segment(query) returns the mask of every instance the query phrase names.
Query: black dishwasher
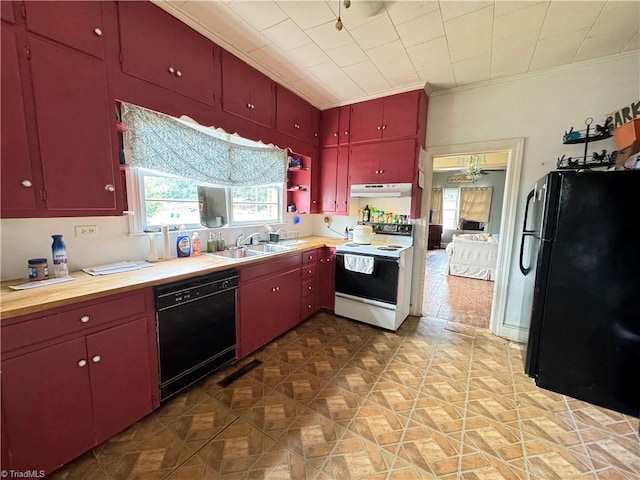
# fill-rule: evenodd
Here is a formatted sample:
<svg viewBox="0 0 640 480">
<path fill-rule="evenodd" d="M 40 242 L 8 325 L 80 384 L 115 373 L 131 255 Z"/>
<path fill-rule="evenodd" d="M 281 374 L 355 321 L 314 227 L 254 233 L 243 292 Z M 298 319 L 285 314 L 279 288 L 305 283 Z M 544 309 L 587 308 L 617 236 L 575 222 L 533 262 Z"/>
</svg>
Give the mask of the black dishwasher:
<svg viewBox="0 0 640 480">
<path fill-rule="evenodd" d="M 154 288 L 156 314 L 160 377 L 160 401 L 164 401 L 234 359 L 236 355 L 236 292 L 238 285 L 238 270 L 231 269 L 160 286 Z"/>
</svg>

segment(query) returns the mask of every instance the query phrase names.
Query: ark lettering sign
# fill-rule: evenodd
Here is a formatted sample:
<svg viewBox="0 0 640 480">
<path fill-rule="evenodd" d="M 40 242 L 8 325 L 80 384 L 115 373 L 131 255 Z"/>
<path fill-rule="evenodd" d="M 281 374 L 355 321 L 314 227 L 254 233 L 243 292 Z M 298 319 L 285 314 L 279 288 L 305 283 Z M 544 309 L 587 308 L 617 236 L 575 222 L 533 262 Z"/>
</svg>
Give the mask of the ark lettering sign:
<svg viewBox="0 0 640 480">
<path fill-rule="evenodd" d="M 628 106 L 626 106 L 617 111 L 613 112 L 608 115 L 607 120 L 610 120 L 613 124 L 614 129 L 628 122 L 640 117 L 640 100 L 639 100 L 632 103 Z"/>
</svg>

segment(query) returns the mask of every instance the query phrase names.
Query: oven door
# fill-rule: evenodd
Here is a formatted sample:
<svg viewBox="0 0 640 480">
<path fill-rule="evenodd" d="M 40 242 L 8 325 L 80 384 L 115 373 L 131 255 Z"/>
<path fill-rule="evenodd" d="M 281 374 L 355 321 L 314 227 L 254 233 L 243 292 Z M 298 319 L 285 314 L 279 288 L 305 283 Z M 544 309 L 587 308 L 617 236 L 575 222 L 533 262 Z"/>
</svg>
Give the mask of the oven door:
<svg viewBox="0 0 640 480">
<path fill-rule="evenodd" d="M 399 259 L 372 255 L 366 255 L 358 254 L 359 256 L 374 257 L 374 266 L 372 274 L 368 274 L 351 271 L 346 268 L 344 258 L 346 252 L 336 252 L 336 295 L 345 295 L 377 301 L 393 305 L 397 304 L 399 269 Z"/>
</svg>

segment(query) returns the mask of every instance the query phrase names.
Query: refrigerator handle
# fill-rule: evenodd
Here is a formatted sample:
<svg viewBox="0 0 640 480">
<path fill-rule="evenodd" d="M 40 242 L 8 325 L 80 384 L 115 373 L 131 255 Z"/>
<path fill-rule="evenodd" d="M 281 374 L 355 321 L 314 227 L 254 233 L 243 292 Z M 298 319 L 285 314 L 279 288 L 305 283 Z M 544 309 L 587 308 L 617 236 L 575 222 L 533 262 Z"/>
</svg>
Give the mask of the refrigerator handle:
<svg viewBox="0 0 640 480">
<path fill-rule="evenodd" d="M 526 229 L 529 210 L 531 205 L 531 201 L 534 197 L 535 193 L 535 189 L 530 191 L 527 197 L 526 204 L 523 226 L 522 232 L 520 249 L 519 256 L 519 267 L 523 275 L 527 275 L 530 271 L 532 267 L 524 267 L 523 262 L 524 248 L 524 244 L 526 236 L 532 235 L 534 232 Z"/>
</svg>

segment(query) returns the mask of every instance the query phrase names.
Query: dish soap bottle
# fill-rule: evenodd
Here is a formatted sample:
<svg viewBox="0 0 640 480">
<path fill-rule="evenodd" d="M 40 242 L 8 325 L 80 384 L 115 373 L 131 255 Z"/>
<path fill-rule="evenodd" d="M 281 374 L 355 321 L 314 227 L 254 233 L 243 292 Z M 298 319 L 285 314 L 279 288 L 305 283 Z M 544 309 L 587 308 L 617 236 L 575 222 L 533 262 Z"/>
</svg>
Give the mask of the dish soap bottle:
<svg viewBox="0 0 640 480">
<path fill-rule="evenodd" d="M 194 232 L 192 236 L 191 244 L 192 250 L 192 254 L 193 256 L 197 256 L 201 254 L 201 244 L 198 232 Z"/>
<path fill-rule="evenodd" d="M 217 249 L 217 243 L 214 236 L 213 232 L 209 232 L 209 238 L 207 242 L 207 253 L 212 253 L 216 251 Z"/>
<path fill-rule="evenodd" d="M 217 250 L 220 251 L 224 251 L 226 247 L 224 239 L 222 237 L 221 232 L 218 233 L 217 246 Z"/>
<path fill-rule="evenodd" d="M 180 227 L 180 229 L 177 238 L 177 249 L 176 247 L 178 257 L 189 257 L 191 252 L 191 244 L 189 236 L 185 229 L 184 225 Z"/>
<path fill-rule="evenodd" d="M 52 247 L 53 269 L 54 275 L 58 278 L 69 276 L 68 265 L 68 260 L 66 247 L 61 234 L 57 234 L 52 236 L 53 240 Z"/>
</svg>

